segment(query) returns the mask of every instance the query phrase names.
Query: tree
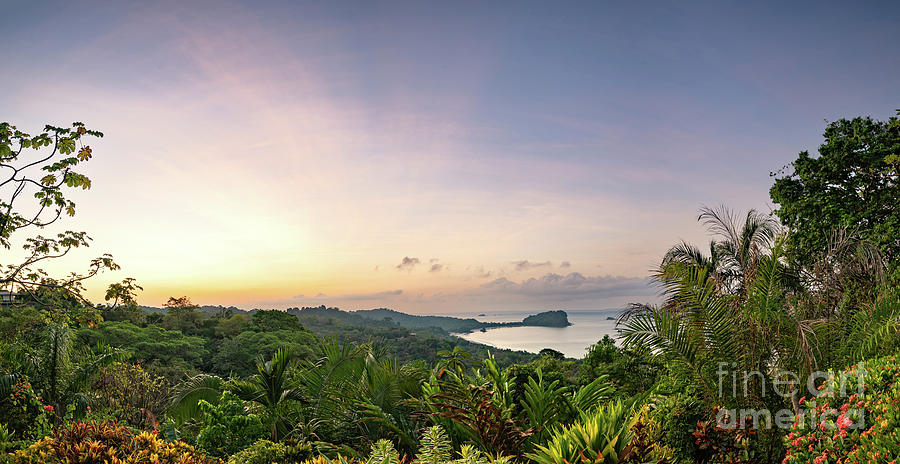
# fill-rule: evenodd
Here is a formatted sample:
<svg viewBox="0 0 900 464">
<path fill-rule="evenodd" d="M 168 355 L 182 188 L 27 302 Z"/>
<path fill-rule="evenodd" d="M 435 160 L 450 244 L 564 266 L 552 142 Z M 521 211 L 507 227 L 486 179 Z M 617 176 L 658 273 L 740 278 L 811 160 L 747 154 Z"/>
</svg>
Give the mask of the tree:
<svg viewBox="0 0 900 464">
<path fill-rule="evenodd" d="M 545 348 L 539 351 L 539 356 L 544 357 L 550 357 L 554 359 L 563 359 L 565 358 L 564 354 L 556 350 L 549 348 Z"/>
<path fill-rule="evenodd" d="M 262 410 L 262 415 L 270 425 L 272 441 L 277 441 L 287 428 L 288 424 L 284 412 L 284 407 L 291 402 L 304 400 L 302 390 L 291 383 L 289 379 L 288 372 L 295 362 L 292 352 L 284 348 L 279 348 L 272 356 L 271 360 L 259 359 L 257 365 L 257 373 L 246 380 L 237 380 L 232 383 L 231 389 L 241 399 L 258 405 Z"/>
<path fill-rule="evenodd" d="M 138 305 L 136 298 L 136 293 L 144 289 L 132 278 L 127 278 L 119 283 L 110 284 L 105 295 L 106 306 L 102 308 L 102 315 L 104 320 L 127 321 L 137 325 L 144 320 L 143 311 Z"/>
<path fill-rule="evenodd" d="M 250 330 L 272 331 L 281 330 L 297 330 L 301 331 L 305 330 L 303 326 L 296 315 L 277 310 L 261 310 L 253 313 L 251 317 Z"/>
<path fill-rule="evenodd" d="M 167 330 L 155 325 L 149 324 L 144 328 L 128 322 L 103 321 L 94 329 L 81 328 L 77 333 L 77 340 L 80 345 L 92 346 L 102 344 L 127 350 L 132 353 L 132 359 L 139 362 L 154 374 L 161 375 L 174 383 L 183 379 L 185 375 L 193 375 L 209 352 L 203 338 L 196 336 L 190 336 L 178 331 Z"/>
<path fill-rule="evenodd" d="M 608 376 L 618 396 L 627 398 L 648 391 L 665 372 L 665 365 L 657 359 L 647 354 L 617 347 L 612 337 L 605 335 L 605 337 L 589 348 L 579 367 L 578 378 L 578 383 L 583 385 L 591 382 L 601 376 Z"/>
<path fill-rule="evenodd" d="M 804 150 L 788 168 L 771 175 L 776 178 L 769 195 L 778 206 L 775 213 L 790 232 L 787 242 L 788 251 L 801 265 L 810 266 L 827 247 L 835 229 L 855 230 L 859 237 L 878 245 L 889 262 L 895 262 L 900 255 L 900 119 L 892 116 L 887 122 L 858 117 L 851 120 L 843 119 L 828 124 L 824 133 L 825 140 L 819 148 L 819 157 L 814 157 Z"/>
<path fill-rule="evenodd" d="M 215 331 L 216 335 L 223 338 L 236 336 L 241 332 L 248 322 L 248 318 L 243 314 L 234 314 L 229 317 L 220 319 Z"/>
<path fill-rule="evenodd" d="M 87 129 L 83 123 L 75 122 L 70 129 L 46 125 L 43 132 L 34 136 L 18 130 L 14 125 L 0 122 L 0 165 L 8 175 L 0 179 L 0 245 L 9 250 L 13 244 L 12 240 L 16 232 L 29 228 L 43 228 L 56 222 L 64 215 L 75 216 L 75 204 L 66 194 L 66 189 L 80 188 L 89 189 L 91 185 L 90 179 L 76 170 L 79 166 L 92 158 L 92 148 L 82 142 L 89 137 L 102 137 L 103 133 Z M 25 238 L 22 247 L 25 256 L 17 263 L 6 263 L 0 274 L 0 289 L 33 294 L 37 289 L 51 287 L 63 289 L 81 299 L 82 282 L 106 270 L 115 270 L 119 267 L 108 253 L 92 260 L 87 271 L 83 274 L 73 273 L 65 277 L 52 277 L 37 266 L 46 261 L 61 258 L 76 248 L 89 246 L 90 238 L 85 232 L 64 231 L 53 237 L 36 236 Z"/>
<path fill-rule="evenodd" d="M 200 307 L 193 303 L 190 298 L 186 296 L 180 297 L 170 297 L 167 302 L 163 305 L 167 310 L 167 314 L 163 320 L 164 327 L 170 330 L 179 330 L 186 334 L 193 333 L 198 329 L 204 317 L 201 313 L 196 310 Z"/>
<path fill-rule="evenodd" d="M 296 358 L 303 359 L 309 355 L 316 343 L 316 337 L 311 333 L 307 331 L 278 330 L 270 332 L 244 330 L 234 337 L 223 340 L 211 361 L 212 371 L 224 375 L 232 374 L 242 376 L 250 375 L 256 371 L 257 357 L 269 357 L 279 348 L 289 348 Z"/>
<path fill-rule="evenodd" d="M 783 237 L 772 241 L 766 229 L 770 227 L 751 211 L 740 228 L 737 216 L 723 209 L 718 214 L 706 216 L 713 233 L 724 236 L 723 240 L 713 242 L 719 256 L 712 267 L 703 259 L 674 259 L 672 250 L 666 255 L 656 276 L 663 287 L 667 299 L 663 306 L 634 305 L 619 321 L 624 346 L 648 352 L 687 368 L 710 400 L 714 397 L 716 378 L 714 371 L 721 361 L 744 372 L 772 373 L 774 368 L 787 369 L 804 376 L 817 368 L 813 329 L 817 321 L 810 320 L 793 305 L 789 304 L 786 278 L 790 273 L 784 264 Z M 761 399 L 751 392 L 746 398 L 731 398 L 741 404 L 752 403 Z"/>
</svg>

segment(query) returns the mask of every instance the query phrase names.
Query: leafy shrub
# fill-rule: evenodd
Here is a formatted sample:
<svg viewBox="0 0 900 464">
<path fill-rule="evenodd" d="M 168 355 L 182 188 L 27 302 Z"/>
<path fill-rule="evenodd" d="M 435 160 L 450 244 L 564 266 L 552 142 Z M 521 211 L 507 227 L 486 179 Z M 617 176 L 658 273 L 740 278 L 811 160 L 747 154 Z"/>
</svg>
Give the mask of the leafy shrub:
<svg viewBox="0 0 900 464">
<path fill-rule="evenodd" d="M 109 423 L 92 422 L 88 423 L 74 423 L 57 429 L 52 436 L 45 437 L 23 450 L 17 451 L 9 461 L 24 464 L 66 464 L 71 463 L 94 464 L 217 464 L 219 460 L 206 457 L 196 452 L 191 446 L 179 441 L 167 442 L 148 432 L 137 432 Z"/>
<path fill-rule="evenodd" d="M 349 458 L 342 455 L 338 455 L 334 457 L 329 457 L 322 455 L 320 455 L 313 458 L 308 459 L 302 462 L 302 464 L 361 464 L 360 460 L 353 458 Z"/>
<path fill-rule="evenodd" d="M 630 445 L 630 451 L 624 461 L 631 463 L 671 463 L 675 462 L 673 450 L 664 444 L 662 438 L 665 432 L 660 423 L 655 420 L 650 416 L 650 407 L 644 407 L 631 430 L 633 436 Z"/>
<path fill-rule="evenodd" d="M 818 464 L 841 462 L 845 464 L 893 462 L 900 454 L 900 438 L 896 432 L 900 422 L 900 364 L 894 356 L 871 360 L 838 373 L 832 373 L 819 388 L 821 394 L 808 400 L 802 399 L 802 409 L 790 432 L 785 438 L 787 450 L 783 464 L 812 462 Z M 861 378 L 865 389 L 860 396 L 857 389 Z M 846 382 L 843 392 L 841 383 Z"/>
<path fill-rule="evenodd" d="M 305 462 L 309 462 L 319 464 L 325 464 L 330 461 L 323 457 L 312 458 L 315 451 L 313 447 L 307 443 L 275 443 L 268 440 L 262 439 L 255 442 L 247 448 L 231 456 L 228 461 L 229 464 L 289 464 Z"/>
<path fill-rule="evenodd" d="M 460 449 L 460 456 L 457 460 L 452 458 L 453 452 L 450 439 L 443 427 L 436 425 L 425 430 L 421 437 L 421 443 L 411 464 L 507 464 L 513 461 L 508 457 L 504 456 L 493 458 L 469 444 L 462 445 Z M 392 464 L 409 463 L 410 459 L 402 459 L 392 443 L 387 440 L 380 440 L 372 445 L 372 451 L 365 464 Z M 323 461 L 309 464 L 346 464 L 348 463 L 325 459 Z"/>
<path fill-rule="evenodd" d="M 23 439 L 31 429 L 36 420 L 42 413 L 42 405 L 29 381 L 24 376 L 10 375 L 0 375 L 0 423 L 5 424 L 7 432 L 11 435 Z"/>
<path fill-rule="evenodd" d="M 400 457 L 393 444 L 388 440 L 382 439 L 373 444 L 371 454 L 365 464 L 400 464 Z"/>
<path fill-rule="evenodd" d="M 280 463 L 284 462 L 285 448 L 283 444 L 272 442 L 268 440 L 262 439 L 253 443 L 245 449 L 232 455 L 227 462 L 230 464 L 263 464 Z"/>
<path fill-rule="evenodd" d="M 148 372 L 139 365 L 117 362 L 101 369 L 94 383 L 93 390 L 104 413 L 117 421 L 123 421 L 130 426 L 138 428 L 158 428 L 157 418 L 161 416 L 165 409 L 168 399 L 169 384 L 163 377 L 157 376 Z"/>
<path fill-rule="evenodd" d="M 226 457 L 244 449 L 267 435 L 267 429 L 258 416 L 247 412 L 242 401 L 231 393 L 227 391 L 222 394 L 218 404 L 214 405 L 204 400 L 200 400 L 199 407 L 203 417 L 204 426 L 197 438 L 197 446 L 210 455 L 222 457 Z"/>
<path fill-rule="evenodd" d="M 449 437 L 444 429 L 439 426 L 434 426 L 425 430 L 421 439 L 421 444 L 416 456 L 415 464 L 443 464 L 450 460 L 452 449 Z"/>
<path fill-rule="evenodd" d="M 522 430 L 518 422 L 510 416 L 510 409 L 504 405 L 499 406 L 494 400 L 494 392 L 483 385 L 460 385 L 452 383 L 426 385 L 426 399 L 435 419 L 449 419 L 456 426 L 465 433 L 466 438 L 482 449 L 495 454 L 516 456 L 521 454 L 526 439 L 533 434 L 531 430 Z"/>
<path fill-rule="evenodd" d="M 460 448 L 459 459 L 452 459 L 452 448 L 450 440 L 446 432 L 441 426 L 433 426 L 424 431 L 421 438 L 421 444 L 418 450 L 413 464 L 505 464 L 512 462 L 511 458 L 504 456 L 493 458 L 469 444 L 463 444 Z"/>
<path fill-rule="evenodd" d="M 631 417 L 631 408 L 621 401 L 617 401 L 597 410 L 593 413 L 583 415 L 581 419 L 572 425 L 561 428 L 554 432 L 546 445 L 537 445 L 536 450 L 526 456 L 539 464 L 590 464 L 598 462 L 618 462 L 626 458 L 629 451 L 628 446 L 633 436 L 631 429 L 635 422 Z"/>
<path fill-rule="evenodd" d="M 695 462 L 739 464 L 754 462 L 751 458 L 757 456 L 756 452 L 761 440 L 756 439 L 757 431 L 751 428 L 725 428 L 719 427 L 716 419 L 707 419 L 697 423 L 696 429 L 690 435 L 694 437 L 696 447 L 695 452 Z"/>
<path fill-rule="evenodd" d="M 0 463 L 5 462 L 2 455 L 6 453 L 10 453 L 20 448 L 27 447 L 30 443 L 30 441 L 18 440 L 7 429 L 3 424 L 0 424 Z"/>
<path fill-rule="evenodd" d="M 677 462 L 693 462 L 694 458 L 697 453 L 694 437 L 692 435 L 697 423 L 707 418 L 701 412 L 705 407 L 701 399 L 692 393 L 681 392 L 663 397 L 658 400 L 651 414 L 651 418 L 661 424 L 663 432 L 660 438 L 663 443 L 672 450 Z"/>
<path fill-rule="evenodd" d="M 579 365 L 577 379 L 579 384 L 587 384 L 600 376 L 607 375 L 613 387 L 617 398 L 625 398 L 647 392 L 666 371 L 664 364 L 658 359 L 645 353 L 617 347 L 612 337 L 605 335 L 603 339 L 591 346 Z"/>
</svg>

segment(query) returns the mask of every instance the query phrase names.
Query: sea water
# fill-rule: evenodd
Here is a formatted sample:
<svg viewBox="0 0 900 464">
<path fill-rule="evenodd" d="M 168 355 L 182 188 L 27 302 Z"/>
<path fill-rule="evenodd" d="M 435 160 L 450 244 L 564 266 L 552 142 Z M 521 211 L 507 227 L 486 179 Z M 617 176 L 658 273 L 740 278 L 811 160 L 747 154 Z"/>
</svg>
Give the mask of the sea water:
<svg viewBox="0 0 900 464">
<path fill-rule="evenodd" d="M 567 310 L 568 318 L 572 325 L 564 328 L 540 327 L 508 327 L 488 329 L 484 332 L 479 331 L 457 335 L 467 340 L 501 348 L 538 353 L 541 349 L 550 348 L 561 352 L 568 357 L 579 359 L 584 357 L 589 347 L 599 341 L 606 335 L 616 338 L 617 334 L 615 318 L 621 313 L 621 309 L 606 309 L 602 310 Z M 483 322 L 520 322 L 524 317 L 541 311 L 532 311 L 528 312 L 492 312 L 476 313 L 454 314 L 454 317 L 472 317 Z"/>
</svg>

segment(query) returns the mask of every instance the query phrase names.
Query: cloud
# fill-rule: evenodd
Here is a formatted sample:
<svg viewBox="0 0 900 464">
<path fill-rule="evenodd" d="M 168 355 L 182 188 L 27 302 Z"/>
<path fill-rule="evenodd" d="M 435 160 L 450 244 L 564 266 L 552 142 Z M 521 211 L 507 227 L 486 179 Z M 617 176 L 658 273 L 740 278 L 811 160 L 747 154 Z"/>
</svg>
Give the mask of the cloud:
<svg viewBox="0 0 900 464">
<path fill-rule="evenodd" d="M 503 277 L 484 284 L 474 291 L 475 294 L 488 295 L 518 296 L 539 301 L 550 302 L 562 302 L 574 300 L 597 299 L 606 299 L 612 297 L 652 295 L 654 292 L 647 278 L 614 276 L 585 276 L 580 273 L 574 272 L 566 275 L 549 273 L 539 278 L 531 278 L 519 282 L 515 282 Z"/>
<path fill-rule="evenodd" d="M 533 263 L 527 260 L 522 260 L 520 261 L 515 261 L 511 263 L 515 265 L 515 271 L 525 271 L 534 268 L 547 266 L 551 266 L 551 262 L 549 261 Z"/>
<path fill-rule="evenodd" d="M 442 271 L 444 267 L 444 265 L 439 263 L 434 263 L 436 264 L 432 264 L 432 265 L 429 272 L 436 273 Z"/>
<path fill-rule="evenodd" d="M 396 269 L 403 271 L 403 270 L 410 271 L 417 265 L 420 264 L 420 260 L 417 258 L 404 257 L 401 262 L 401 263 L 396 266 Z"/>
<path fill-rule="evenodd" d="M 493 273 L 489 270 L 485 270 L 484 266 L 478 265 L 480 266 L 467 266 L 465 271 L 470 271 L 474 273 L 476 278 L 489 278 Z"/>
<path fill-rule="evenodd" d="M 368 293 L 348 294 L 338 297 L 338 299 L 351 301 L 372 300 L 378 300 L 385 299 L 402 295 L 403 291 L 399 289 L 395 290 L 385 291 L 380 292 Z"/>
<path fill-rule="evenodd" d="M 314 299 L 327 297 L 328 296 L 324 293 L 320 292 L 315 295 L 316 296 L 310 297 L 305 296 L 307 295 L 302 294 L 294 295 L 291 300 L 293 300 Z"/>
<path fill-rule="evenodd" d="M 571 263 L 568 261 L 565 261 L 561 262 L 559 267 L 562 268 L 569 268 L 571 267 Z"/>
<path fill-rule="evenodd" d="M 428 294 L 419 290 L 409 293 L 399 289 L 361 293 L 319 293 L 314 297 L 300 295 L 289 300 L 259 302 L 255 307 L 287 307 L 301 304 L 312 305 L 326 304 L 350 310 L 374 307 L 386 307 L 412 313 L 456 313 L 462 308 L 472 311 L 497 310 L 529 310 L 538 311 L 554 308 L 570 310 L 588 310 L 608 308 L 621 308 L 632 302 L 659 302 L 658 289 L 652 285 L 650 278 L 606 275 L 587 276 L 577 272 L 564 274 L 549 272 L 539 276 L 515 281 L 503 276 L 487 281 L 481 280 L 481 284 L 451 292 L 443 290 Z M 492 274 L 479 265 L 465 268 L 472 273 L 469 278 L 476 277 L 486 278 Z"/>
</svg>

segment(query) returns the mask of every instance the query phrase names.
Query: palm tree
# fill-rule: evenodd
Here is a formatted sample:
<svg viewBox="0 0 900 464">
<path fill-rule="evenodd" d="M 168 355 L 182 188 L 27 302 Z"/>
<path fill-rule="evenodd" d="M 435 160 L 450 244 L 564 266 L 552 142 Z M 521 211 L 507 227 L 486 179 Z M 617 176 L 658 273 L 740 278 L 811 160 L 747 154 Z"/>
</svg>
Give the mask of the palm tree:
<svg viewBox="0 0 900 464">
<path fill-rule="evenodd" d="M 868 308 L 857 312 L 851 316 L 848 324 L 847 347 L 850 362 L 857 362 L 881 354 L 889 353 L 891 349 L 896 349 L 898 345 L 898 340 L 897 336 L 900 331 L 900 292 L 894 290 L 885 292 Z"/>
<path fill-rule="evenodd" d="M 288 420 L 284 413 L 285 406 L 292 401 L 307 401 L 300 387 L 292 385 L 289 381 L 288 370 L 294 363 L 295 359 L 291 350 L 283 347 L 276 350 L 269 361 L 261 357 L 257 360 L 257 372 L 246 380 L 232 380 L 229 387 L 241 400 L 254 403 L 263 409 L 264 414 L 271 423 L 271 436 L 273 441 L 277 441 L 280 434 L 288 429 Z"/>
<path fill-rule="evenodd" d="M 878 296 L 877 287 L 885 281 L 886 262 L 877 246 L 858 237 L 854 232 L 842 228 L 834 231 L 820 259 L 812 265 L 799 271 L 800 282 L 808 291 L 811 302 L 810 311 L 816 317 L 831 318 L 840 314 L 842 304 L 846 304 L 845 297 L 849 292 L 860 306 L 871 308 Z"/>
<path fill-rule="evenodd" d="M 72 328 L 63 323 L 47 323 L 39 349 L 33 351 L 26 345 L 16 342 L 4 347 L 5 354 L 12 363 L 16 365 L 16 374 L 29 379 L 46 403 L 53 406 L 59 420 L 70 405 L 74 407 L 74 412 L 77 418 L 84 414 L 88 406 L 94 405 L 95 398 L 90 389 L 90 384 L 100 369 L 117 361 L 124 361 L 129 356 L 124 351 L 101 344 L 91 347 L 76 348 L 72 342 Z"/>
<path fill-rule="evenodd" d="M 336 338 L 325 339 L 318 345 L 314 360 L 304 361 L 297 373 L 297 379 L 310 401 L 306 409 L 307 419 L 323 424 L 331 424 L 347 414 L 347 409 L 344 399 L 351 394 L 350 389 L 357 389 L 359 380 L 365 368 L 365 360 L 370 348 L 368 345 L 354 346 L 347 339 L 340 341 Z M 354 418 L 348 418 L 348 423 L 354 422 Z"/>
<path fill-rule="evenodd" d="M 416 445 L 415 435 L 423 424 L 412 413 L 415 409 L 412 400 L 420 396 L 422 391 L 422 383 L 427 379 L 428 370 L 411 365 L 400 365 L 396 359 L 377 360 L 369 355 L 357 389 L 353 391 L 356 397 L 352 401 L 356 406 L 354 413 L 362 416 L 361 427 L 367 439 L 372 440 L 385 436 L 381 429 L 385 429 L 396 438 L 398 445 L 403 452 L 414 452 Z"/>
<path fill-rule="evenodd" d="M 720 293 L 716 280 L 710 277 L 706 268 L 679 263 L 671 263 L 668 269 L 670 277 L 662 282 L 670 300 L 662 306 L 636 304 L 621 315 L 618 322 L 624 346 L 639 349 L 645 349 L 657 355 L 667 357 L 686 366 L 700 382 L 707 395 L 711 397 L 716 390 L 708 375 L 711 367 L 721 362 L 731 362 L 740 356 L 738 327 L 739 317 L 727 296 Z"/>
<path fill-rule="evenodd" d="M 735 213 L 723 206 L 715 208 L 703 206 L 700 211 L 698 218 L 715 238 L 710 242 L 708 256 L 695 246 L 684 242 L 674 246 L 667 252 L 656 275 L 658 279 L 664 282 L 671 279 L 677 280 L 683 277 L 678 271 L 684 270 L 679 264 L 694 268 L 700 268 L 706 271 L 704 277 L 714 280 L 723 292 L 737 294 L 745 292 L 745 281 L 751 278 L 756 269 L 759 259 L 770 251 L 780 231 L 780 227 L 775 219 L 752 209 L 747 212 L 741 223 Z"/>
<path fill-rule="evenodd" d="M 667 253 L 656 276 L 668 298 L 663 306 L 636 305 L 619 317 L 624 344 L 668 357 L 687 366 L 710 398 L 717 392 L 715 370 L 722 363 L 739 370 L 773 375 L 777 369 L 788 369 L 803 374 L 816 369 L 815 322 L 807 319 L 786 301 L 785 277 L 789 274 L 775 221 L 752 210 L 739 222 L 736 215 L 726 209 L 702 208 L 699 218 L 718 239 L 711 242 L 709 256 L 703 255 L 696 247 L 683 243 L 675 246 Z M 742 398 L 741 401 L 752 401 L 757 398 Z"/>
</svg>

